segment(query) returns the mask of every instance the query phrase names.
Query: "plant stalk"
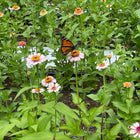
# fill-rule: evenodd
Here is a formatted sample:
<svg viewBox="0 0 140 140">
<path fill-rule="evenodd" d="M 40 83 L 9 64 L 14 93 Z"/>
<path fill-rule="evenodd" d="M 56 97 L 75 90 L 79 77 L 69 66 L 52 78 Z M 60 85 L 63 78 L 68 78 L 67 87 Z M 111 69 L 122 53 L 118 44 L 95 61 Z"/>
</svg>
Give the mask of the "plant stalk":
<svg viewBox="0 0 140 140">
<path fill-rule="evenodd" d="M 76 65 L 75 64 L 76 68 L 75 66 L 76 70 L 76 86 L 77 96 L 78 106 L 79 104 L 79 97 L 78 84 L 78 73 L 77 75 L 78 71 L 77 66 L 77 62 L 75 63 Z"/>
<path fill-rule="evenodd" d="M 37 67 L 37 71 L 38 83 L 38 104 L 37 102 L 38 106 L 40 102 L 40 97 L 39 86 L 40 88 L 39 83 L 40 83 L 39 80 L 39 73 L 38 64 Z"/>
<path fill-rule="evenodd" d="M 55 121 L 54 126 L 55 124 L 54 133 L 54 138 L 52 139 L 55 139 L 56 135 L 56 126 L 57 116 L 56 112 L 57 113 L 55 108 Z M 56 95 L 55 91 L 54 93 L 55 97 L 55 106 L 57 104 Z"/>
<path fill-rule="evenodd" d="M 103 132 L 104 118 L 104 112 L 105 104 L 106 96 L 105 83 L 105 73 L 103 71 L 103 78 L 104 90 L 104 94 L 103 105 L 102 116 L 101 129 L 101 140 L 103 140 L 103 136 L 102 132 Z"/>
</svg>

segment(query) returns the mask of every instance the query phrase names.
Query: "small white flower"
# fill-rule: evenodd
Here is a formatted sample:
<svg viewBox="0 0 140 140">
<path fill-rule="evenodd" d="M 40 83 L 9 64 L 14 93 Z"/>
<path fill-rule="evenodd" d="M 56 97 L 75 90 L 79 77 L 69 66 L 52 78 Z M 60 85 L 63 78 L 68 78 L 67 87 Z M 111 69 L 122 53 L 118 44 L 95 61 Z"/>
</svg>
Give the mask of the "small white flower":
<svg viewBox="0 0 140 140">
<path fill-rule="evenodd" d="M 49 93 L 54 92 L 58 92 L 60 90 L 61 86 L 57 83 L 52 83 L 51 85 L 50 83 L 47 89 Z"/>
<path fill-rule="evenodd" d="M 103 68 L 104 69 L 108 67 L 108 64 L 107 64 L 103 62 L 104 63 L 97 64 L 99 65 L 95 68 L 98 69 L 100 72 Z"/>
<path fill-rule="evenodd" d="M 27 56 L 29 57 L 27 59 L 26 57 L 27 64 L 28 66 L 35 65 L 42 63 L 42 62 L 46 61 L 46 57 L 43 55 L 39 53 L 36 54 Z"/>
<path fill-rule="evenodd" d="M 140 126 L 138 122 L 134 123 L 132 126 L 128 126 L 129 129 L 131 129 L 130 132 L 130 134 L 135 134 L 134 137 L 137 137 L 137 135 L 140 139 Z"/>
<path fill-rule="evenodd" d="M 48 76 L 44 78 L 41 82 L 41 84 L 45 87 L 47 87 L 51 84 L 56 83 L 56 79 L 55 78 L 51 76 Z"/>
<path fill-rule="evenodd" d="M 34 88 L 36 89 L 32 89 L 32 93 L 38 93 L 38 88 Z M 39 93 L 45 92 L 44 91 L 44 89 L 43 88 L 39 88 Z"/>
</svg>

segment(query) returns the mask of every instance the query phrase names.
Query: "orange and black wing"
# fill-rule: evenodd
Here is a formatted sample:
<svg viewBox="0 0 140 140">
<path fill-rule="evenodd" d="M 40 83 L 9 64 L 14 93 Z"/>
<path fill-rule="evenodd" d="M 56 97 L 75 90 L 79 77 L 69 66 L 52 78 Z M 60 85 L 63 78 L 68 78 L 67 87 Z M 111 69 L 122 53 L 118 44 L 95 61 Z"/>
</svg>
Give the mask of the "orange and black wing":
<svg viewBox="0 0 140 140">
<path fill-rule="evenodd" d="M 75 47 L 71 41 L 65 37 L 64 36 L 60 36 L 61 42 L 61 52 L 65 55 L 66 55 L 70 52 L 75 49 Z"/>
</svg>

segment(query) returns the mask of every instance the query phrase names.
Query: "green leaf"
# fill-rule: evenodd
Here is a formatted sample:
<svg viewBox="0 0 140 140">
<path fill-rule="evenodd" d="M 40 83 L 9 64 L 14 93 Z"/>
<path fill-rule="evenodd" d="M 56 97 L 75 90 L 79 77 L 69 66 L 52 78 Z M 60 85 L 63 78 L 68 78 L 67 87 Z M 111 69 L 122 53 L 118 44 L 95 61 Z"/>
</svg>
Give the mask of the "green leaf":
<svg viewBox="0 0 140 140">
<path fill-rule="evenodd" d="M 14 101 L 24 92 L 34 87 L 36 88 L 38 86 L 32 86 L 28 87 L 25 87 L 23 88 L 19 91 L 14 99 Z"/>
<path fill-rule="evenodd" d="M 29 125 L 31 126 L 32 125 L 35 123 L 35 118 L 29 111 L 28 113 L 27 120 Z"/>
<path fill-rule="evenodd" d="M 64 103 L 60 102 L 55 105 L 55 109 L 59 112 L 65 115 L 69 115 L 68 116 L 73 118 L 79 120 L 79 119 L 72 109 L 65 105 Z"/>
<path fill-rule="evenodd" d="M 46 117 L 41 118 L 41 121 L 40 119 L 38 123 L 37 130 L 38 132 L 43 131 L 45 130 L 49 121 L 51 121 L 51 115 L 49 115 Z"/>
<path fill-rule="evenodd" d="M 97 23 L 98 21 L 98 16 L 94 13 L 90 15 L 92 16 L 92 17 Z"/>
<path fill-rule="evenodd" d="M 19 140 L 53 140 L 54 134 L 50 132 L 40 132 L 38 133 L 34 133 L 24 136 L 23 137 L 18 139 Z M 57 133 L 56 138 L 56 140 L 72 140 L 70 138 L 66 136 L 62 133 Z"/>
<path fill-rule="evenodd" d="M 0 129 L 9 124 L 9 122 L 4 120 L 1 120 L 0 123 Z"/>
<path fill-rule="evenodd" d="M 97 94 L 91 94 L 86 96 L 88 96 L 88 97 L 94 101 L 99 101 L 100 100 Z"/>
<path fill-rule="evenodd" d="M 48 29 L 48 33 L 51 38 L 52 38 L 53 32 L 53 30 L 50 26 Z"/>
<path fill-rule="evenodd" d="M 131 112 L 134 113 L 139 113 L 140 111 L 140 105 L 134 105 L 132 106 L 131 107 Z"/>
<path fill-rule="evenodd" d="M 99 133 L 95 133 L 93 134 L 88 136 L 87 139 L 88 140 L 99 140 L 100 138 L 100 134 Z"/>
<path fill-rule="evenodd" d="M 37 105 L 37 101 L 33 101 L 29 103 L 26 107 L 27 108 L 25 108 L 21 111 L 19 115 L 23 114 L 25 111 L 25 113 L 30 110 L 31 110 L 36 107 L 39 107 Z"/>
<path fill-rule="evenodd" d="M 129 113 L 129 109 L 127 105 L 120 102 L 114 101 L 112 102 L 114 106 L 118 108 L 122 111 L 128 114 Z"/>
<path fill-rule="evenodd" d="M 125 126 L 123 122 L 117 119 L 117 120 L 121 126 L 124 130 L 127 135 L 129 135 L 128 126 Z"/>
<path fill-rule="evenodd" d="M 73 93 L 71 93 L 72 95 L 72 100 L 74 104 L 78 104 L 78 101 L 77 94 Z M 79 96 L 79 102 L 83 101 L 82 100 Z"/>
<path fill-rule="evenodd" d="M 72 17 L 73 15 L 74 14 L 69 14 L 65 16 L 63 16 L 61 17 L 62 21 L 60 22 L 62 23 L 67 19 Z"/>
<path fill-rule="evenodd" d="M 5 65 L 1 63 L 0 64 L 0 68 L 4 68 L 7 69 L 9 68 Z"/>
<path fill-rule="evenodd" d="M 71 29 L 67 36 L 69 39 L 71 37 L 75 29 L 78 25 L 79 24 L 74 24 Z"/>
<path fill-rule="evenodd" d="M 134 12 L 137 17 L 140 18 L 140 9 L 139 9 Z"/>
<path fill-rule="evenodd" d="M 14 124 L 9 124 L 0 129 L 0 140 L 3 140 L 4 137 L 8 132 L 9 131 L 16 125 Z"/>
<path fill-rule="evenodd" d="M 30 131 L 26 130 L 23 130 L 16 132 L 10 135 L 11 136 L 17 135 L 15 136 L 20 135 L 26 135 L 30 133 Z"/>
<path fill-rule="evenodd" d="M 39 106 L 39 108 L 42 112 L 43 111 L 50 113 L 54 115 L 55 113 L 55 111 L 53 107 L 54 107 L 55 103 L 55 101 L 51 101 L 53 102 L 49 102 L 45 104 Z"/>
<path fill-rule="evenodd" d="M 116 137 L 119 137 L 117 136 L 120 131 L 121 128 L 121 124 L 120 123 L 115 125 L 115 126 L 113 126 L 113 128 L 112 127 L 109 134 L 110 138 L 112 138 L 113 136 L 114 140 L 116 140 Z M 115 136 L 116 136 L 116 137 Z M 112 139 L 113 140 L 113 139 Z"/>
</svg>

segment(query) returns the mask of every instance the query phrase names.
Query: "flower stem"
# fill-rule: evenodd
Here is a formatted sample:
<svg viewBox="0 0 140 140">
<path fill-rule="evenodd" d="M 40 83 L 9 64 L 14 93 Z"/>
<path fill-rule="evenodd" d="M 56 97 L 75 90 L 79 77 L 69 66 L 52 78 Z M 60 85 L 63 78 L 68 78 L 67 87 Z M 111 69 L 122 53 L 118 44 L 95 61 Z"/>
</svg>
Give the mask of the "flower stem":
<svg viewBox="0 0 140 140">
<path fill-rule="evenodd" d="M 77 63 L 75 63 L 76 65 L 75 64 L 76 72 L 76 85 L 77 97 L 78 105 L 79 103 L 79 97 L 78 84 L 78 77 L 77 73 L 78 73 L 77 67 Z"/>
<path fill-rule="evenodd" d="M 37 66 L 37 71 L 38 83 L 38 106 L 40 102 L 40 98 L 39 85 L 39 73 L 38 64 Z"/>
<path fill-rule="evenodd" d="M 101 129 L 101 140 L 103 140 L 103 134 L 102 136 L 104 122 L 104 112 L 105 104 L 106 96 L 105 83 L 105 73 L 103 73 L 103 78 L 104 90 L 104 94 L 103 105 L 102 116 Z"/>
<path fill-rule="evenodd" d="M 87 130 L 86 139 L 84 140 L 88 140 L 88 137 L 87 139 L 89 131 L 89 127 L 88 125 Z"/>
<path fill-rule="evenodd" d="M 54 133 L 54 140 L 56 136 L 56 126 L 57 116 L 56 112 L 57 113 L 55 108 L 55 121 L 54 126 L 55 124 Z M 55 106 L 57 104 L 56 95 L 55 91 L 54 93 L 55 97 Z"/>
</svg>

